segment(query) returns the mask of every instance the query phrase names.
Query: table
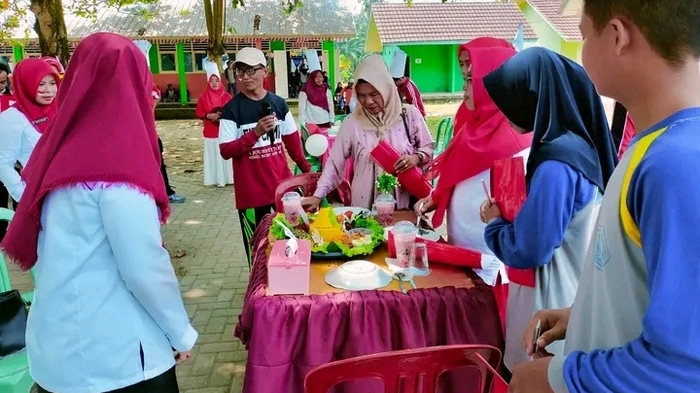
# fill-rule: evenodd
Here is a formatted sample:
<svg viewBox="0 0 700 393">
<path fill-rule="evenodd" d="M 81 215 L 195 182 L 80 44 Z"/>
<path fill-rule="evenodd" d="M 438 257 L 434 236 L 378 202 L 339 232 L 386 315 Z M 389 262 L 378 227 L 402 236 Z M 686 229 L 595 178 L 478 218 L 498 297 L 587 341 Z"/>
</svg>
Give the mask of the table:
<svg viewBox="0 0 700 393">
<path fill-rule="evenodd" d="M 268 215 L 258 226 L 253 239 L 254 261 L 241 315 L 234 332 L 248 350 L 243 393 L 303 393 L 303 381 L 306 373 L 315 367 L 336 360 L 385 351 L 449 344 L 488 344 L 502 349 L 504 344 L 497 306 L 492 290 L 471 271 L 444 265 L 433 265 L 431 276 L 414 278 L 418 289 L 409 290 L 406 294 L 399 291 L 397 281 L 382 290 L 347 292 L 330 287 L 322 281 L 326 272 L 344 261 L 313 262 L 311 270 L 312 296 L 271 296 L 267 295 L 267 257 L 270 246 L 268 234 L 273 215 Z M 468 387 L 477 378 L 474 370 L 458 370 L 444 380 L 442 392 L 476 392 Z M 336 392 L 381 392 L 381 385 L 375 382 L 344 383 Z M 381 262 L 389 251 L 383 246 L 368 259 Z M 395 213 L 395 221 L 410 219 L 413 213 L 404 211 Z"/>
</svg>

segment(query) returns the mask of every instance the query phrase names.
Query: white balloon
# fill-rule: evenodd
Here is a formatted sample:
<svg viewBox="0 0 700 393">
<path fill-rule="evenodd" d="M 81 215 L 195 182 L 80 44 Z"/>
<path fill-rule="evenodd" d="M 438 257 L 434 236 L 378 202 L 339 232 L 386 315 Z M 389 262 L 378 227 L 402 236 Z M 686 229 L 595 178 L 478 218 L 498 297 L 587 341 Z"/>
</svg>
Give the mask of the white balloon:
<svg viewBox="0 0 700 393">
<path fill-rule="evenodd" d="M 311 156 L 318 157 L 322 156 L 328 149 L 329 144 L 326 136 L 320 134 L 316 134 L 308 137 L 305 143 L 306 150 Z"/>
</svg>

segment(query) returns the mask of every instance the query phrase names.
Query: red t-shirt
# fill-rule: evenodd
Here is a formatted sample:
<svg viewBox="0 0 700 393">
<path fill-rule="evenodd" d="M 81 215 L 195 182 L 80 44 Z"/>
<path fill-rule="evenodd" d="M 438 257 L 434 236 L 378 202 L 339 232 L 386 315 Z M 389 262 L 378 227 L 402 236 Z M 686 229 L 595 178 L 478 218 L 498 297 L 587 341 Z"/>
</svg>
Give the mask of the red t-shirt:
<svg viewBox="0 0 700 393">
<path fill-rule="evenodd" d="M 398 91 L 402 99 L 407 103 L 414 106 L 419 110 L 423 117 L 425 117 L 426 113 L 422 99 L 419 91 L 417 87 L 411 80 L 407 78 L 404 84 L 398 87 Z"/>
<path fill-rule="evenodd" d="M 275 203 L 275 191 L 280 182 L 292 175 L 288 165 L 285 146 L 293 160 L 305 172 L 310 171 L 310 164 L 306 161 L 295 121 L 284 99 L 269 92 L 261 101 L 255 101 L 242 94 L 238 94 L 223 107 L 219 128 L 220 153 L 224 159 L 232 159 L 236 208 L 245 209 L 269 205 Z M 269 103 L 277 119 L 277 127 L 269 134 L 258 137 L 253 131 L 259 119 L 266 115 L 263 106 L 265 102 Z"/>
</svg>

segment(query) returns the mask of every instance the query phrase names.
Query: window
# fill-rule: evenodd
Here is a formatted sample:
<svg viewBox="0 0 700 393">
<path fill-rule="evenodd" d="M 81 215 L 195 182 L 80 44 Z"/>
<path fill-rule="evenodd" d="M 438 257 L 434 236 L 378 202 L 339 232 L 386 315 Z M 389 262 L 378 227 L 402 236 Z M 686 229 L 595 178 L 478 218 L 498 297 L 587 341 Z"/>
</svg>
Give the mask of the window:
<svg viewBox="0 0 700 393">
<path fill-rule="evenodd" d="M 184 62 L 184 72 L 188 73 L 199 72 L 204 72 L 203 64 L 203 60 L 207 58 L 207 42 L 183 42 Z M 168 44 L 164 43 L 159 45 L 161 68 L 161 72 L 179 72 L 176 51 L 176 44 Z"/>
<path fill-rule="evenodd" d="M 160 53 L 161 71 L 164 72 L 177 72 L 177 68 L 176 53 Z"/>
<path fill-rule="evenodd" d="M 205 53 L 195 53 L 195 67 L 197 71 L 204 71 L 203 66 L 203 60 L 207 58 L 207 54 Z"/>
</svg>

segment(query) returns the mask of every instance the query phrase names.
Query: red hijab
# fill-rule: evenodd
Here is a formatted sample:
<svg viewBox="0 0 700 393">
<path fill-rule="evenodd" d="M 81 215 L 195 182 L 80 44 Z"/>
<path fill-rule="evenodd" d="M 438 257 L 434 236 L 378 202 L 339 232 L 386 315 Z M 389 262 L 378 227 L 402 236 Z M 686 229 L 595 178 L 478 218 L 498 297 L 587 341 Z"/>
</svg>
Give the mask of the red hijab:
<svg viewBox="0 0 700 393">
<path fill-rule="evenodd" d="M 13 75 L 14 106 L 23 113 L 39 133 L 45 132 L 53 122 L 56 117 L 57 100 L 55 98 L 50 105 L 39 104 L 36 99 L 39 86 L 41 81 L 45 76 L 50 75 L 54 77 L 58 87 L 60 83 L 59 76 L 48 63 L 40 59 L 32 58 L 20 61 L 15 68 Z"/>
<path fill-rule="evenodd" d="M 47 63 L 61 76 L 65 74 L 65 70 L 63 66 L 60 62 L 57 57 L 45 56 L 41 58 L 41 59 Z"/>
<path fill-rule="evenodd" d="M 161 221 L 166 222 L 170 212 L 169 202 L 160 172 L 160 161 L 152 103 L 152 77 L 145 58 L 137 46 L 128 38 L 114 33 L 96 33 L 84 38 L 76 48 L 57 98 L 58 114 L 50 129 L 39 141 L 22 174 L 27 185 L 21 202 L 0 248 L 24 270 L 28 270 L 36 264 L 41 211 L 45 197 L 53 190 L 77 184 L 94 182 L 127 183 L 144 193 L 153 197 L 161 213 Z"/>
<path fill-rule="evenodd" d="M 632 140 L 636 134 L 636 128 L 634 123 L 631 117 L 627 114 L 620 146 L 618 154 L 618 158 L 621 159 L 624 153 L 627 149 Z"/>
<path fill-rule="evenodd" d="M 480 37 L 461 45 L 458 49 L 458 58 L 466 50 L 469 48 L 503 48 L 514 49 L 513 45 L 507 40 L 489 37 Z M 470 111 L 463 102 L 459 107 L 455 116 L 454 123 L 454 134 L 456 136 L 471 116 L 473 112 Z"/>
<path fill-rule="evenodd" d="M 212 74 L 208 79 L 205 92 L 197 100 L 202 100 L 204 109 L 207 114 L 217 111 L 221 111 L 222 107 L 230 100 L 232 99 L 231 95 L 224 88 L 221 79 L 218 75 Z M 220 82 L 218 90 L 215 90 L 211 87 L 210 82 L 213 77 L 218 78 Z"/>
<path fill-rule="evenodd" d="M 330 112 L 330 109 L 327 96 L 327 92 L 330 88 L 324 82 L 320 86 L 315 83 L 315 79 L 319 74 L 323 74 L 321 70 L 317 70 L 310 73 L 304 85 L 300 91 L 306 93 L 308 100 L 311 104 L 322 108 Z"/>
<path fill-rule="evenodd" d="M 508 121 L 488 95 L 483 83 L 483 78 L 517 53 L 514 49 L 502 47 L 481 47 L 478 42 L 476 47 L 472 47 L 470 42 L 462 47 L 469 52 L 472 70 L 472 85 L 475 110 L 470 112 L 470 116 L 444 152 L 438 158 L 436 163 L 440 176 L 432 198 L 439 204 L 433 219 L 434 228 L 441 225 L 454 188 L 457 184 L 490 168 L 495 160 L 513 156 L 531 145 L 532 133 L 519 134 L 513 130 Z"/>
</svg>

